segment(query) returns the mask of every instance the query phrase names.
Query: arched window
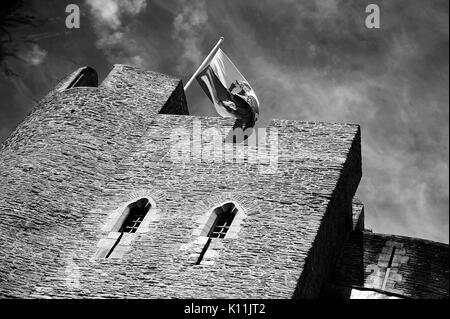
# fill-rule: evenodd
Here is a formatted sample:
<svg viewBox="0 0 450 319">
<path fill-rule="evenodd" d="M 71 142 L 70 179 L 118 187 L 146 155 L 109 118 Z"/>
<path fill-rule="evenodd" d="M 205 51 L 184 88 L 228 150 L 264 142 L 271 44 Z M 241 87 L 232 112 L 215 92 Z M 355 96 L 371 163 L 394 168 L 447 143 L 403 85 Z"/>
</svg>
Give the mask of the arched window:
<svg viewBox="0 0 450 319">
<path fill-rule="evenodd" d="M 233 203 L 227 203 L 223 205 L 214 209 L 213 214 L 215 214 L 215 220 L 213 226 L 209 232 L 208 237 L 215 238 L 224 238 L 231 225 L 232 222 L 236 214 L 237 210 Z"/>
<path fill-rule="evenodd" d="M 147 213 L 151 209 L 151 204 L 147 198 L 142 198 L 135 202 L 134 202 L 127 206 L 128 213 L 119 230 L 120 233 L 135 233 Z"/>
<path fill-rule="evenodd" d="M 152 205 L 147 198 L 142 198 L 128 205 L 123 212 L 116 229 L 120 234 L 115 242 L 111 248 L 106 255 L 105 258 L 109 258 L 109 257 L 120 242 L 122 238 L 124 233 L 135 233 L 141 224 Z"/>
<path fill-rule="evenodd" d="M 213 238 L 225 238 L 227 233 L 230 228 L 234 218 L 238 211 L 234 203 L 228 202 L 213 210 L 210 218 L 207 224 L 211 226 L 207 233 L 208 238 L 198 258 L 196 263 L 197 265 L 201 263 L 208 249 Z"/>
</svg>

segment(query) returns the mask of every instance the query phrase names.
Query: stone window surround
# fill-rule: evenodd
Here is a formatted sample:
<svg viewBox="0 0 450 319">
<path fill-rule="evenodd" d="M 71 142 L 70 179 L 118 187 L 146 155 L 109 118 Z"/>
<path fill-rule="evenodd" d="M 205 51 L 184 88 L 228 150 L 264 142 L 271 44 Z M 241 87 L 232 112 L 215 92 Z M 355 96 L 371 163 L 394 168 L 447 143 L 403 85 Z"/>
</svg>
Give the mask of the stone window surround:
<svg viewBox="0 0 450 319">
<path fill-rule="evenodd" d="M 102 227 L 100 231 L 106 235 L 97 242 L 97 250 L 95 254 L 95 258 L 105 258 L 115 244 L 120 235 L 122 234 L 122 238 L 108 258 L 109 259 L 116 258 L 122 258 L 131 248 L 132 242 L 137 238 L 139 234 L 150 232 L 150 227 L 153 222 L 159 219 L 160 211 L 156 208 L 156 204 L 152 197 L 144 195 L 145 196 L 139 196 L 126 202 L 121 205 L 111 213 L 109 215 L 104 225 Z M 133 203 L 144 198 L 148 200 L 151 206 L 135 233 L 120 233 L 119 231 L 129 212 L 129 206 Z"/>
<path fill-rule="evenodd" d="M 218 216 L 215 210 L 229 203 L 233 204 L 235 208 L 232 210 L 237 210 L 234 217 L 233 221 L 230 226 L 224 238 L 226 239 L 237 238 L 240 231 L 242 227 L 241 225 L 243 220 L 246 216 L 244 209 L 236 202 L 232 200 L 226 200 L 215 206 L 209 210 L 197 220 L 199 224 L 197 228 L 193 230 L 192 235 L 197 236 L 203 237 L 207 237 L 213 227 Z"/>
<path fill-rule="evenodd" d="M 241 231 L 244 220 L 247 216 L 246 210 L 236 201 L 232 199 L 222 200 L 218 204 L 215 204 L 196 220 L 197 226 L 192 232 L 192 240 L 188 243 L 181 245 L 180 250 L 185 251 L 189 260 L 193 264 L 197 264 L 200 255 L 208 241 L 209 237 L 208 236 L 209 232 L 215 221 L 217 215 L 214 210 L 228 203 L 232 203 L 237 210 L 232 223 L 224 238 L 211 238 L 210 244 L 199 265 L 214 265 L 216 259 L 219 255 L 220 251 L 225 248 L 224 239 L 237 239 L 240 231 Z"/>
</svg>

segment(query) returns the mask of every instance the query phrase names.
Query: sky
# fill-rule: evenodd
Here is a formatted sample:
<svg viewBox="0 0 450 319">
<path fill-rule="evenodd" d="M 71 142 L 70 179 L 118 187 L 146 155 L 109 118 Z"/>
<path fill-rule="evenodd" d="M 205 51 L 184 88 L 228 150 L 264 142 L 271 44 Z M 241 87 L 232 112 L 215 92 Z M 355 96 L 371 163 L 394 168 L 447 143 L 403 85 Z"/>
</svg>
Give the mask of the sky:
<svg viewBox="0 0 450 319">
<path fill-rule="evenodd" d="M 245 0 L 86 0 L 80 1 L 48 0 L 28 0 L 22 10 L 36 17 L 35 26 L 20 26 L 12 30 L 17 58 L 8 57 L 2 62 L 17 75 L 8 76 L 0 72 L 0 143 L 23 120 L 33 107 L 59 80 L 79 67 L 89 65 L 98 71 L 101 81 L 116 62 L 176 76 L 186 82 L 220 37 L 226 38 L 222 48 L 251 84 L 260 102 L 259 127 L 265 127 L 272 118 L 361 124 L 363 175 L 357 194 L 365 204 L 365 227 L 379 233 L 390 233 L 449 243 L 449 0 Z M 195 82 L 186 92 L 190 114 L 216 116 L 214 108 Z M 70 3 L 79 5 L 81 14 L 80 29 L 67 29 L 65 8 Z M 372 2 L 380 7 L 380 29 L 367 29 L 365 7 Z"/>
</svg>

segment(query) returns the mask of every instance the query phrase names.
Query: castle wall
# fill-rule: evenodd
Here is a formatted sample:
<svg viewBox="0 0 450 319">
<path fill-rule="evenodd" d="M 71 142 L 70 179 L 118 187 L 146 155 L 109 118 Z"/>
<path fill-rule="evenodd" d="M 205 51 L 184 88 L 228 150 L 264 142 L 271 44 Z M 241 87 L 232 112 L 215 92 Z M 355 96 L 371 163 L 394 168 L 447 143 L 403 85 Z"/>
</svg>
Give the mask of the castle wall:
<svg viewBox="0 0 450 319">
<path fill-rule="evenodd" d="M 134 273 L 130 277 L 142 282 L 158 283 L 156 287 L 148 287 L 148 294 L 160 298 L 181 297 L 256 298 L 293 298 L 299 278 L 309 261 L 306 257 L 310 254 L 320 228 L 326 218 L 326 228 L 320 231 L 326 236 L 332 228 L 336 241 L 335 246 L 328 244 L 321 237 L 322 245 L 317 247 L 316 265 L 307 267 L 317 270 L 305 279 L 309 284 L 316 279 L 318 283 L 302 291 L 295 297 L 315 297 L 320 289 L 320 281 L 325 280 L 332 264 L 333 254 L 351 229 L 351 209 L 346 211 L 338 208 L 351 206 L 351 200 L 359 178 L 353 176 L 355 183 L 349 187 L 348 202 L 343 204 L 338 198 L 330 204 L 336 186 L 349 155 L 349 150 L 359 129 L 355 126 L 281 121 L 272 123 L 279 129 L 279 143 L 278 174 L 259 174 L 260 165 L 247 163 L 219 163 L 197 162 L 173 163 L 169 156 L 171 141 L 166 127 L 185 128 L 188 133 L 196 120 L 201 122 L 203 128 L 232 127 L 233 121 L 217 118 L 204 118 L 180 116 L 158 116 L 144 138 L 146 142 L 121 165 L 119 180 L 113 181 L 105 187 L 111 191 L 109 198 L 118 205 L 124 201 L 129 189 L 142 194 L 155 194 L 160 216 L 151 232 L 140 237 L 124 257 L 125 263 L 134 265 L 138 270 L 141 263 L 152 268 L 145 275 Z M 216 256 L 207 264 L 195 265 L 198 255 L 196 251 L 198 220 L 215 205 L 227 200 L 237 201 L 247 211 L 236 239 L 223 239 L 215 248 Z M 111 211 L 102 209 L 103 217 L 95 220 L 103 221 Z M 127 278 L 114 275 L 118 280 L 125 282 Z M 341 219 L 345 222 L 331 225 L 336 219 Z"/>
<path fill-rule="evenodd" d="M 360 139 L 358 125 L 318 123 L 275 120 L 269 125 L 277 135 L 277 169 L 270 174 L 264 173 L 271 163 L 211 161 L 214 156 L 196 157 L 199 150 L 208 151 L 212 144 L 205 135 L 200 143 L 194 143 L 191 135 L 196 122 L 209 129 L 231 128 L 233 124 L 229 119 L 168 115 L 160 113 L 188 113 L 180 81 L 161 75 L 120 66 L 97 88 L 73 88 L 55 93 L 31 114 L 4 143 L 0 151 L 0 264 L 4 270 L 0 275 L 0 295 L 23 297 L 231 298 L 316 298 L 352 226 L 352 199 L 361 176 Z M 140 197 L 150 197 L 156 205 L 150 212 L 145 231 L 128 238 L 121 247 L 120 258 L 102 258 L 98 252 L 111 235 L 108 226 L 123 206 Z M 199 248 L 204 240 L 198 230 L 204 226 L 206 214 L 214 206 L 227 201 L 236 202 L 242 211 L 232 236 L 214 241 L 204 261 L 198 265 Z M 188 136 L 184 143 L 194 146 L 188 161 L 175 161 L 171 153 L 175 144 L 173 132 Z M 236 154 L 259 151 L 253 146 L 235 145 Z"/>
<path fill-rule="evenodd" d="M 417 298 L 446 299 L 449 295 L 449 258 L 448 245 L 421 239 L 356 231 L 351 236 L 329 282 L 337 286 L 370 289 L 383 293 L 382 287 L 392 252 L 395 246 L 391 267 L 384 291 L 408 298 Z"/>
</svg>

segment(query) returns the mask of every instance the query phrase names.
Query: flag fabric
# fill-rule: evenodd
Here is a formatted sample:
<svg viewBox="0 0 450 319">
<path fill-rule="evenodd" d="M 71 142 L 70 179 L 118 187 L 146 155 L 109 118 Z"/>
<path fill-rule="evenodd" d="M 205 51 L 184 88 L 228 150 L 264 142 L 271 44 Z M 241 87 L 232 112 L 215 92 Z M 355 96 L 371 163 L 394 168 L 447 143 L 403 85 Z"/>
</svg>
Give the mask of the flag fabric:
<svg viewBox="0 0 450 319">
<path fill-rule="evenodd" d="M 219 48 L 209 64 L 195 77 L 206 94 L 213 103 L 217 112 L 223 117 L 231 117 L 241 120 L 246 129 L 248 127 L 253 127 L 259 115 L 259 102 L 255 93 L 248 82 L 222 50 Z"/>
</svg>

